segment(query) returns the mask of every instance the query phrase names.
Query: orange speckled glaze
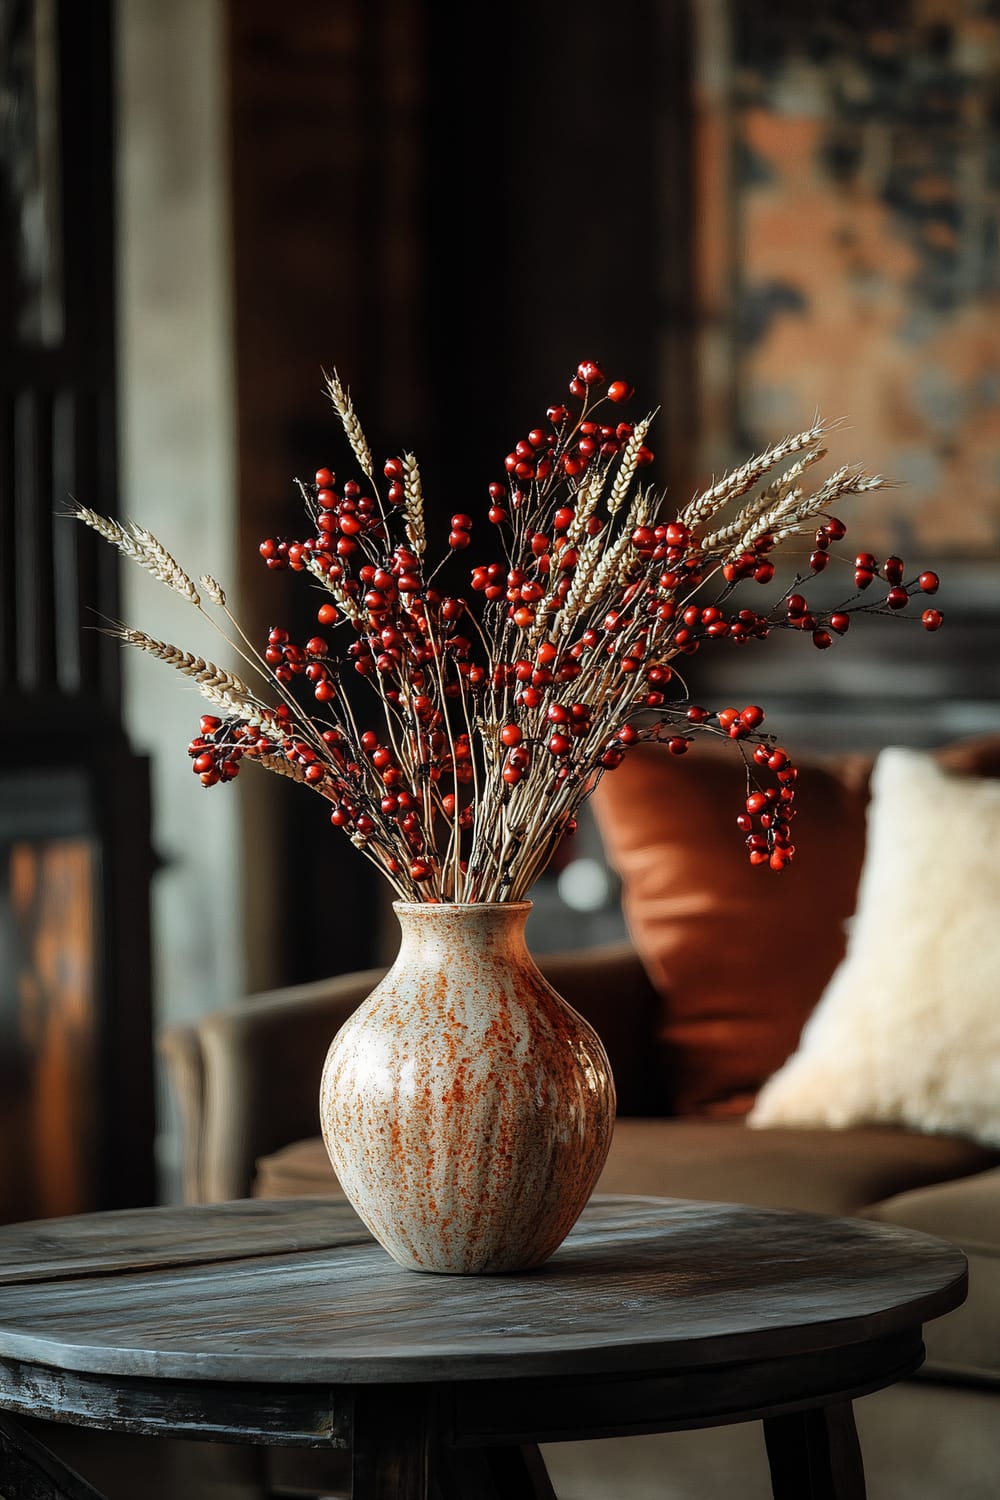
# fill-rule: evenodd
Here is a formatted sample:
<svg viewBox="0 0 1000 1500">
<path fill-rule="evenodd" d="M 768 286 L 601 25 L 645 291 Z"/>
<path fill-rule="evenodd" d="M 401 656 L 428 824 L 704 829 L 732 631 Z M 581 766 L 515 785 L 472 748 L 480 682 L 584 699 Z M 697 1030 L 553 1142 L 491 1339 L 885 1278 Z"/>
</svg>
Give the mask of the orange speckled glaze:
<svg viewBox="0 0 1000 1500">
<path fill-rule="evenodd" d="M 398 956 L 390 971 L 338 1033 L 329 1048 L 322 1079 L 319 1113 L 326 1147 L 345 1194 L 377 1240 L 400 1265 L 417 1270 L 461 1274 L 513 1272 L 539 1265 L 561 1244 L 586 1204 L 607 1156 L 614 1124 L 615 1092 L 608 1058 L 596 1032 L 544 979 L 526 948 L 524 929 L 531 902 L 489 904 L 393 903 L 403 933 Z"/>
</svg>

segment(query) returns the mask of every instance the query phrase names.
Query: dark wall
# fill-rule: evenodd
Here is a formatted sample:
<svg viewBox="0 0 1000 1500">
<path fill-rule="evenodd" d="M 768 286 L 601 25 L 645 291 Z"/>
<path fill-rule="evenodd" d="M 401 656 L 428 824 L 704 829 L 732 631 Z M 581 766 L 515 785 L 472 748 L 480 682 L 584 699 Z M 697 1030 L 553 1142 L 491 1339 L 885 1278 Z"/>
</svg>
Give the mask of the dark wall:
<svg viewBox="0 0 1000 1500">
<path fill-rule="evenodd" d="M 307 626 L 316 603 L 299 579 L 263 574 L 256 551 L 261 538 L 296 524 L 301 506 L 290 480 L 348 456 L 323 389 L 321 371 L 335 365 L 350 391 L 376 457 L 411 449 L 420 460 L 429 515 L 443 524 L 456 509 L 479 511 L 511 445 L 564 390 L 580 358 L 596 358 L 643 389 L 650 406 L 662 403 L 666 326 L 690 315 L 686 286 L 687 7 L 638 0 L 610 19 L 606 7 L 584 0 L 571 10 L 527 4 L 455 8 L 402 0 L 298 0 L 278 8 L 267 0 L 240 0 L 229 8 L 241 536 L 240 564 L 256 632 L 278 621 Z M 377 891 L 365 863 L 298 788 L 247 786 L 262 844 L 282 850 L 272 900 L 283 904 L 280 971 L 289 981 L 371 962 L 378 939 Z"/>
</svg>

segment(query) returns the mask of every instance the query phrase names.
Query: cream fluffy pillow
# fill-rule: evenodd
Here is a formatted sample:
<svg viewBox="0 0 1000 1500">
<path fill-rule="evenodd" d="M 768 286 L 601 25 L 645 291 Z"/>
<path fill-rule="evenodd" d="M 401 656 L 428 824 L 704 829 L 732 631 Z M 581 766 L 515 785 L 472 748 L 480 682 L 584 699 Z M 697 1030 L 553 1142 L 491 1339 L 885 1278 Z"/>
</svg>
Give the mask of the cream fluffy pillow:
<svg viewBox="0 0 1000 1500">
<path fill-rule="evenodd" d="M 1000 781 L 947 773 L 925 752 L 893 747 L 878 754 L 872 776 L 866 851 L 846 952 L 802 1032 L 798 1049 L 763 1087 L 746 1121 L 752 1127 L 894 1124 L 934 1133 L 951 1133 L 1000 1147 Z"/>
</svg>

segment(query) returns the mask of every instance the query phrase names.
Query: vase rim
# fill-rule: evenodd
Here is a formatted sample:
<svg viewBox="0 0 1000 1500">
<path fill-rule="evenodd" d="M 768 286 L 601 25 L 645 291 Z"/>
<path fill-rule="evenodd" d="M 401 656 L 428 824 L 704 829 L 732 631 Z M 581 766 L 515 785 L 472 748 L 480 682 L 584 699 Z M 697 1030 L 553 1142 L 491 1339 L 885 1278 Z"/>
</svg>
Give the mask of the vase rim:
<svg viewBox="0 0 1000 1500">
<path fill-rule="evenodd" d="M 493 912 L 497 911 L 512 912 L 526 912 L 532 910 L 533 902 L 527 898 L 515 901 L 487 902 L 483 901 L 458 902 L 438 901 L 421 901 L 413 902 L 402 900 L 392 901 L 392 909 L 396 912 L 428 911 L 438 913 L 466 911 Z"/>
</svg>

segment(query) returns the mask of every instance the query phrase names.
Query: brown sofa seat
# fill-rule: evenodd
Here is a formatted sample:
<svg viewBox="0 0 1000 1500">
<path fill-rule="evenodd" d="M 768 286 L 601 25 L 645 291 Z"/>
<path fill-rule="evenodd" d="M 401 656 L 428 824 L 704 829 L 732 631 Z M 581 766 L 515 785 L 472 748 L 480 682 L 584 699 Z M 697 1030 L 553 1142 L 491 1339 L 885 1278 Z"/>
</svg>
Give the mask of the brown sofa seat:
<svg viewBox="0 0 1000 1500">
<path fill-rule="evenodd" d="M 339 1183 L 333 1171 L 322 1140 L 319 1136 L 292 1143 L 259 1159 L 253 1185 L 253 1196 L 266 1199 L 342 1195 Z"/>
<path fill-rule="evenodd" d="M 751 1129 L 740 1120 L 690 1119 L 618 1120 L 609 1157 L 597 1190 L 731 1202 L 834 1214 L 853 1214 L 885 1197 L 978 1172 L 999 1164 L 1000 1153 L 966 1140 L 874 1126 L 836 1131 L 828 1129 Z"/>
<path fill-rule="evenodd" d="M 968 1257 L 970 1291 L 966 1303 L 945 1318 L 935 1320 L 924 1329 L 927 1352 L 926 1374 L 1000 1385 L 1000 1168 L 966 1178 L 896 1195 L 869 1208 L 864 1216 L 924 1232 L 957 1243 Z"/>
<path fill-rule="evenodd" d="M 742 1203 L 838 1214 L 856 1213 L 882 1198 L 986 1170 L 1000 1162 L 1000 1154 L 967 1141 L 876 1127 L 851 1130 L 751 1130 L 738 1120 L 622 1119 L 617 1122 L 611 1152 L 597 1191 Z M 254 1194 L 266 1198 L 326 1195 L 340 1191 L 319 1136 L 284 1147 L 259 1159 Z"/>
</svg>

